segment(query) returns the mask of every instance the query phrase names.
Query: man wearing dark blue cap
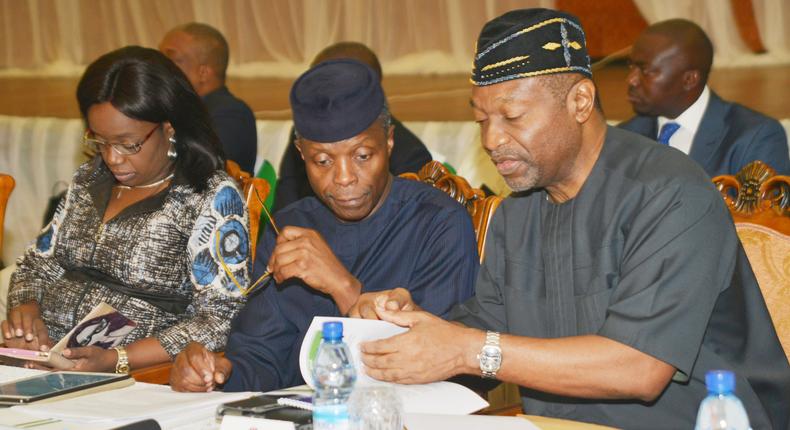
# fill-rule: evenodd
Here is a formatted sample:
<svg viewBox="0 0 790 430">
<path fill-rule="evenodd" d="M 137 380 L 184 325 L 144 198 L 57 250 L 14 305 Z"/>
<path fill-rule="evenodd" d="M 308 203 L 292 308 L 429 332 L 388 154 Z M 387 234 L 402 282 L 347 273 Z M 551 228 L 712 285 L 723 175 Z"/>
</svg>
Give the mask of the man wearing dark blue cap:
<svg viewBox="0 0 790 430">
<path fill-rule="evenodd" d="M 388 161 L 393 145 L 393 133 L 383 91 L 373 70 L 356 60 L 335 60 L 322 63 L 306 72 L 294 84 L 290 97 L 297 137 L 296 144 L 306 164 L 308 178 L 316 196 L 303 199 L 276 213 L 274 219 L 281 230 L 278 235 L 268 228 L 256 252 L 255 279 L 269 269 L 274 281 L 253 294 L 233 324 L 224 358 L 211 354 L 198 344 L 192 344 L 177 357 L 171 379 L 172 388 L 183 391 L 206 391 L 223 382 L 225 391 L 262 391 L 302 384 L 297 357 L 303 337 L 314 316 L 338 316 L 347 314 L 361 293 L 402 287 L 408 289 L 420 306 L 437 315 L 446 315 L 453 305 L 470 297 L 479 264 L 471 219 L 463 207 L 440 191 L 420 182 L 393 177 L 388 170 Z"/>
<path fill-rule="evenodd" d="M 278 173 L 279 177 L 276 188 L 276 197 L 274 203 L 275 210 L 279 210 L 302 198 L 315 195 L 307 178 L 305 163 L 294 143 L 295 137 L 292 133 L 281 160 Z M 421 140 L 393 116 L 391 118 L 393 133 L 393 147 L 389 161 L 389 170 L 394 175 L 399 175 L 406 172 L 416 172 L 433 158 Z M 328 60 L 346 58 L 354 59 L 362 62 L 372 68 L 381 82 L 382 76 L 382 68 L 376 55 L 370 48 L 359 42 L 339 42 L 323 49 L 313 60 L 311 67 Z"/>
<path fill-rule="evenodd" d="M 524 412 L 633 429 L 692 429 L 699 403 L 706 396 L 705 372 L 721 368 L 733 370 L 737 378 L 736 393 L 746 406 L 753 428 L 787 429 L 790 412 L 790 370 L 759 289 L 722 198 L 702 169 L 682 153 L 639 135 L 606 125 L 591 77 L 583 30 L 574 16 L 545 9 L 512 11 L 486 24 L 478 40 L 473 73 L 472 105 L 486 151 L 515 193 L 501 204 L 491 223 L 475 296 L 451 311 L 454 324 L 416 309 L 406 290 L 374 293 L 360 298 L 357 307 L 411 329 L 402 335 L 361 345 L 367 373 L 376 378 L 405 383 L 424 383 L 462 374 L 475 374 L 521 385 Z"/>
</svg>

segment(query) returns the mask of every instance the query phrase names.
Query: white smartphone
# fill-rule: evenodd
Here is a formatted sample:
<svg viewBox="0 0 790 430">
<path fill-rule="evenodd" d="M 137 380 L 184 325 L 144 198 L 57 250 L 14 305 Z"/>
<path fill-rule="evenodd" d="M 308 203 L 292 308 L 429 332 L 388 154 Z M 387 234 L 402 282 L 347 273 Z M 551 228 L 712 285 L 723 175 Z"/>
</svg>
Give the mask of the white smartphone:
<svg viewBox="0 0 790 430">
<path fill-rule="evenodd" d="M 23 361 L 32 361 L 41 363 L 49 367 L 61 370 L 68 370 L 74 367 L 75 363 L 58 352 L 54 351 L 47 351 L 47 352 L 14 348 L 0 348 L 0 356 L 7 357 Z"/>
</svg>

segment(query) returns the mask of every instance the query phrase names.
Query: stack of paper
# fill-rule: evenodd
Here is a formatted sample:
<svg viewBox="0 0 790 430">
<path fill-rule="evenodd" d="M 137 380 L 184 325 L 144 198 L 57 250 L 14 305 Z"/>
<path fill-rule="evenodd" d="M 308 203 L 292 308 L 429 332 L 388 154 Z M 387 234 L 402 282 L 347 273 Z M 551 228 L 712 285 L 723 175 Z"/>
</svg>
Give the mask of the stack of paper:
<svg viewBox="0 0 790 430">
<path fill-rule="evenodd" d="M 253 393 L 246 392 L 236 393 L 213 392 L 209 393 L 176 393 L 168 386 L 139 383 L 129 387 L 83 396 L 50 403 L 16 406 L 12 409 L 28 415 L 94 424 L 122 424 L 152 418 L 167 427 L 176 427 L 180 424 L 195 423 L 213 418 L 216 407 L 221 404 L 250 397 Z"/>
</svg>

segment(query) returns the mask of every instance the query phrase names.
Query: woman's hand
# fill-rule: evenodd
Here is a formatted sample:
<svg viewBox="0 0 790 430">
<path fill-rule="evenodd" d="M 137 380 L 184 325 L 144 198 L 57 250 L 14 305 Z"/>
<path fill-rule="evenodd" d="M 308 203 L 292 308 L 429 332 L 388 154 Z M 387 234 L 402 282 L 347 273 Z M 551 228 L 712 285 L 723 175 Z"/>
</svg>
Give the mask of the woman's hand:
<svg viewBox="0 0 790 430">
<path fill-rule="evenodd" d="M 38 303 L 34 301 L 14 307 L 8 311 L 8 320 L 4 321 L 0 324 L 7 347 L 34 350 L 46 350 L 53 345 L 48 335 L 48 330 L 40 316 L 40 311 Z"/>
<path fill-rule="evenodd" d="M 75 367 L 69 370 L 78 371 L 101 372 L 114 372 L 118 359 L 118 353 L 113 349 L 105 349 L 93 346 L 68 348 L 63 351 L 63 356 L 75 362 Z"/>
</svg>

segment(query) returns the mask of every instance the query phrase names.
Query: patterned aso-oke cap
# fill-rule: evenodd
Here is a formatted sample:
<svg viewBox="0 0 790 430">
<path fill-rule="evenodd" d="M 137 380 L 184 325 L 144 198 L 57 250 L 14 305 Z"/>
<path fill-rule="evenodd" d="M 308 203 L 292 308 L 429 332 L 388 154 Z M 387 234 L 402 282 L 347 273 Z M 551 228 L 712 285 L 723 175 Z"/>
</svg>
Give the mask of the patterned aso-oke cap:
<svg viewBox="0 0 790 430">
<path fill-rule="evenodd" d="M 324 143 L 336 142 L 353 137 L 364 131 L 377 119 L 385 105 L 385 96 L 378 77 L 370 67 L 358 61 L 350 59 L 340 59 L 322 62 L 301 75 L 294 83 L 290 93 L 290 100 L 295 129 L 303 137 L 309 140 Z"/>
<path fill-rule="evenodd" d="M 555 10 L 535 8 L 511 11 L 487 23 L 483 28 L 478 38 L 471 80 L 475 86 L 486 86 L 509 80 L 547 74 L 577 72 L 592 78 L 590 60 L 587 52 L 584 32 L 577 18 L 572 15 Z"/>
</svg>

